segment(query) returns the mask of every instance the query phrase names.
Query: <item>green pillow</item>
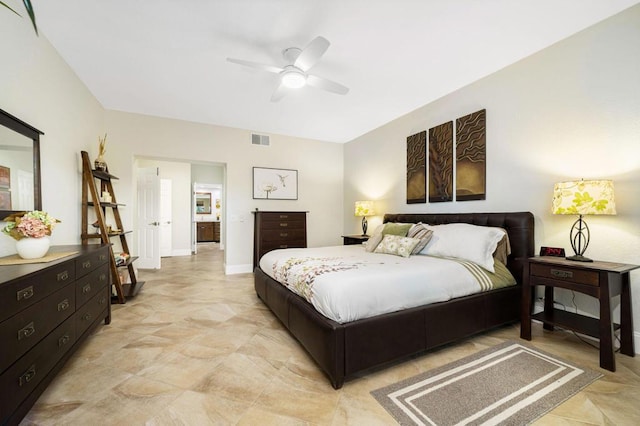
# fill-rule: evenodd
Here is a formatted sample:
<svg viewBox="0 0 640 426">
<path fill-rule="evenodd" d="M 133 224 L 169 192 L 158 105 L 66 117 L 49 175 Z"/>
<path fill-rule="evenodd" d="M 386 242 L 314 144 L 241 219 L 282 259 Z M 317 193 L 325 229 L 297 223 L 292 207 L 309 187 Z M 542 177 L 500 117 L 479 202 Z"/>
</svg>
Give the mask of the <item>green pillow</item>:
<svg viewBox="0 0 640 426">
<path fill-rule="evenodd" d="M 385 224 L 382 231 L 382 235 L 395 235 L 399 236 L 406 237 L 409 230 L 414 224 L 408 223 L 396 223 L 390 222 Z"/>
</svg>

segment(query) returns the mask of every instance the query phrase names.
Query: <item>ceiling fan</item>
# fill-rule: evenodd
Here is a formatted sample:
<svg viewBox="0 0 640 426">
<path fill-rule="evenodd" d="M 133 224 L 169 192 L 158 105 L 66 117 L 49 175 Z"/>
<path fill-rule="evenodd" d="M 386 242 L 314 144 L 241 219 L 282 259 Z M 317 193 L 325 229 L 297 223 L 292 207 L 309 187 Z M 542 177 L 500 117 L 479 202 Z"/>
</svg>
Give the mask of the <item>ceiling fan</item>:
<svg viewBox="0 0 640 426">
<path fill-rule="evenodd" d="M 350 90 L 347 87 L 327 79 L 307 73 L 319 60 L 323 56 L 331 43 L 323 37 L 319 36 L 314 39 L 303 49 L 292 47 L 284 49 L 282 53 L 287 65 L 281 67 L 233 58 L 227 58 L 227 61 L 237 64 L 254 68 L 269 72 L 275 73 L 280 75 L 280 84 L 271 97 L 271 102 L 276 102 L 283 98 L 286 94 L 288 89 L 295 89 L 303 87 L 307 85 L 322 89 L 334 93 L 344 95 Z"/>
</svg>

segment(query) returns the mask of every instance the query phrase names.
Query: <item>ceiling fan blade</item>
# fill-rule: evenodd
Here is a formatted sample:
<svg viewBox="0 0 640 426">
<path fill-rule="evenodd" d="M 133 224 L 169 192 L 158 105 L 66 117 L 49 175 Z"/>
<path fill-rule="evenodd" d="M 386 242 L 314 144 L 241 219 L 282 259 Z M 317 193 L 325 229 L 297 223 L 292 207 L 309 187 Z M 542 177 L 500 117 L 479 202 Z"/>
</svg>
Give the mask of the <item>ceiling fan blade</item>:
<svg viewBox="0 0 640 426">
<path fill-rule="evenodd" d="M 227 61 L 233 63 L 258 69 L 274 73 L 279 73 L 283 71 L 283 68 L 278 67 L 266 64 L 259 63 L 251 61 L 241 60 L 242 59 L 227 58 Z"/>
<path fill-rule="evenodd" d="M 325 90 L 334 93 L 344 95 L 348 93 L 349 89 L 341 84 L 319 77 L 312 75 L 308 75 L 307 78 L 306 83 L 311 86 Z"/>
<path fill-rule="evenodd" d="M 331 43 L 323 37 L 318 36 L 307 45 L 302 51 L 295 61 L 293 65 L 305 72 L 315 65 L 320 58 L 321 58 L 328 48 Z"/>
<path fill-rule="evenodd" d="M 272 95 L 271 100 L 271 102 L 277 102 L 279 101 L 287 94 L 288 90 L 283 84 L 280 84 L 276 90 Z"/>
</svg>

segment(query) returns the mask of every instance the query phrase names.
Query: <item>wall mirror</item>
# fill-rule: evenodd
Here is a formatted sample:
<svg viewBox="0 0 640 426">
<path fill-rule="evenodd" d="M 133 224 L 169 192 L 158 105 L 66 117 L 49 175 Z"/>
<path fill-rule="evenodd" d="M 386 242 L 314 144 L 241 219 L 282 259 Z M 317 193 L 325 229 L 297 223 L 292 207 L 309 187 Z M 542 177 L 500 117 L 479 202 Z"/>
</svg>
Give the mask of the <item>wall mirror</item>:
<svg viewBox="0 0 640 426">
<path fill-rule="evenodd" d="M 211 193 L 196 192 L 196 214 L 211 214 L 212 210 L 211 209 Z"/>
<path fill-rule="evenodd" d="M 39 143 L 42 132 L 8 113 L 0 108 L 0 220 L 14 213 L 32 210 L 42 210 L 40 162 L 40 154 Z"/>
</svg>

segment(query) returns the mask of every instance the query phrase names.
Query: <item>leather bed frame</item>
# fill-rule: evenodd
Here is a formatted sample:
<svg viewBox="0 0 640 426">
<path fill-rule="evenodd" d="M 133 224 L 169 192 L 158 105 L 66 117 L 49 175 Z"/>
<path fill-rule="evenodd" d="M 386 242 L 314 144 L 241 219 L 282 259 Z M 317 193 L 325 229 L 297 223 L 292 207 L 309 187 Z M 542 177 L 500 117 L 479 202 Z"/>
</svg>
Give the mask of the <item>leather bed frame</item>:
<svg viewBox="0 0 640 426">
<path fill-rule="evenodd" d="M 508 232 L 511 250 L 507 266 L 517 281 L 518 285 L 454 299 L 449 301 L 427 305 L 341 324 L 327 318 L 316 311 L 311 304 L 271 278 L 258 267 L 254 271 L 256 293 L 311 356 L 322 370 L 326 373 L 335 389 L 341 388 L 345 380 L 374 367 L 380 366 L 502 325 L 518 321 L 520 317 L 520 297 L 524 263 L 527 258 L 534 255 L 534 216 L 528 212 L 510 213 L 413 214 L 385 214 L 384 222 L 424 223 L 433 225 L 449 223 L 466 223 L 504 228 Z"/>
</svg>

